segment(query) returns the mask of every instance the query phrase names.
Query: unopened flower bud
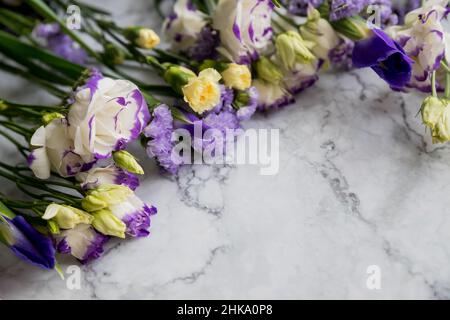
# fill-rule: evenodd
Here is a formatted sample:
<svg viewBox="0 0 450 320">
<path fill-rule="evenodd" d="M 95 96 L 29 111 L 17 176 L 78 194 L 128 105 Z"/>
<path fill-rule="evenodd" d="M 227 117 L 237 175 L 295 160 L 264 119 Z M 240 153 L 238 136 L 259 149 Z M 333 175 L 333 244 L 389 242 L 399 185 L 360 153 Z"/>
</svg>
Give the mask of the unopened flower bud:
<svg viewBox="0 0 450 320">
<path fill-rule="evenodd" d="M 252 78 L 251 73 L 249 69 L 246 65 L 241 65 L 234 63 L 230 63 L 226 69 L 221 73 L 223 79 L 226 86 L 238 90 L 244 90 L 248 89 L 251 85 Z"/>
<path fill-rule="evenodd" d="M 46 209 L 46 210 L 41 219 L 48 220 L 52 219 L 60 229 L 73 229 L 76 225 L 81 223 L 88 224 L 92 223 L 92 216 L 85 212 L 79 209 L 70 206 L 64 205 L 54 204 L 50 204 Z"/>
<path fill-rule="evenodd" d="M 434 129 L 446 106 L 444 102 L 440 99 L 436 97 L 432 96 L 428 96 L 423 102 L 421 108 L 421 114 L 423 123 L 431 129 Z"/>
<path fill-rule="evenodd" d="M 117 237 L 121 238 L 125 238 L 126 224 L 114 215 L 111 211 L 107 210 L 100 210 L 92 213 L 94 219 L 92 223 L 93 227 L 98 231 L 103 234 Z"/>
<path fill-rule="evenodd" d="M 140 27 L 130 27 L 125 30 L 124 34 L 127 39 L 133 43 L 141 48 L 146 49 L 151 49 L 155 47 L 160 43 L 160 39 L 156 32 L 151 29 Z"/>
<path fill-rule="evenodd" d="M 125 55 L 124 51 L 119 48 L 111 43 L 109 43 L 104 46 L 103 57 L 105 61 L 108 65 L 119 65 L 123 63 L 125 58 Z"/>
<path fill-rule="evenodd" d="M 298 63 L 305 64 L 315 59 L 315 57 L 308 48 L 309 43 L 302 38 L 298 32 L 294 31 L 288 31 L 277 36 L 275 43 L 279 63 L 283 65 L 285 69 L 289 70 L 293 68 L 297 62 Z"/>
<path fill-rule="evenodd" d="M 125 186 L 120 185 L 106 184 L 107 185 L 102 185 L 92 190 L 88 191 L 87 195 L 82 201 L 82 205 L 83 209 L 89 212 L 94 212 L 106 208 L 112 204 L 116 204 L 121 202 L 134 193 L 132 190 Z"/>
<path fill-rule="evenodd" d="M 143 168 L 141 167 L 133 155 L 126 151 L 122 150 L 113 153 L 113 159 L 116 165 L 121 168 L 129 172 L 142 175 L 144 172 Z"/>
<path fill-rule="evenodd" d="M 42 121 L 44 125 L 48 125 L 51 122 L 56 119 L 64 118 L 64 115 L 60 113 L 56 112 L 50 112 L 52 113 L 47 113 L 42 116 Z"/>
<path fill-rule="evenodd" d="M 257 61 L 256 66 L 256 70 L 259 77 L 259 78 L 268 82 L 274 83 L 278 83 L 283 77 L 283 75 L 279 68 L 271 61 L 267 58 L 266 57 L 262 57 Z"/>
<path fill-rule="evenodd" d="M 170 66 L 165 72 L 163 76 L 165 81 L 174 89 L 177 93 L 182 94 L 182 88 L 188 83 L 190 78 L 196 77 L 196 74 L 191 70 L 187 68 L 180 66 Z"/>
</svg>

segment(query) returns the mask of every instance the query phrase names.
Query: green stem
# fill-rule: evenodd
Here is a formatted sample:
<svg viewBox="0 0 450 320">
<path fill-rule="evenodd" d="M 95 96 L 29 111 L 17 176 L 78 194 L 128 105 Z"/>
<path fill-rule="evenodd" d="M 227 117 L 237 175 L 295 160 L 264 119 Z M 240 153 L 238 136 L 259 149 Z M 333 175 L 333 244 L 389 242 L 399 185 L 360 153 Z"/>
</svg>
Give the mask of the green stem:
<svg viewBox="0 0 450 320">
<path fill-rule="evenodd" d="M 433 71 L 431 77 L 431 85 L 432 95 L 435 97 L 437 97 L 436 82 L 436 71 Z"/>
<path fill-rule="evenodd" d="M 16 123 L 4 120 L 5 121 L 0 121 L 0 125 L 18 134 L 23 136 L 26 140 L 29 140 L 31 137 L 33 133 L 33 131 L 29 129 L 22 127 Z"/>
<path fill-rule="evenodd" d="M 26 150 L 29 150 L 21 144 L 15 139 L 10 135 L 2 130 L 0 130 L 0 134 L 8 140 L 15 145 L 21 155 L 25 158 L 27 158 L 27 155 Z"/>
</svg>

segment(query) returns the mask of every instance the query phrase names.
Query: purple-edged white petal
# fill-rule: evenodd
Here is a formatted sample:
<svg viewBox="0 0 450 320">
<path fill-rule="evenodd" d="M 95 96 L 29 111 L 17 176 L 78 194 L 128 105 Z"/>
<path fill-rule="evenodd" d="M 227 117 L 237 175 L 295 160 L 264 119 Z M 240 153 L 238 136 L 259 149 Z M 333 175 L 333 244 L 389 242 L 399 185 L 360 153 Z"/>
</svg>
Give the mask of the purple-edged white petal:
<svg viewBox="0 0 450 320">
<path fill-rule="evenodd" d="M 113 184 L 122 185 L 126 186 L 132 190 L 135 190 L 139 185 L 139 180 L 137 176 L 122 169 L 116 166 L 112 165 L 104 168 L 100 167 L 94 168 L 88 171 L 79 173 L 76 178 L 80 183 L 82 188 L 85 190 L 93 189 L 101 185 L 108 184 Z"/>
<path fill-rule="evenodd" d="M 231 60 L 240 64 L 249 64 L 253 60 L 257 59 L 260 53 L 266 50 L 272 37 L 271 16 L 273 5 L 270 0 L 220 0 L 212 16 L 213 22 L 212 21 L 213 28 L 219 31 L 221 46 L 218 51 Z"/>
<path fill-rule="evenodd" d="M 70 108 L 68 119 L 70 124 L 69 131 L 74 140 L 75 152 L 81 156 L 85 162 L 89 162 L 110 157 L 113 151 L 124 149 L 128 143 L 137 139 L 150 118 L 146 102 L 136 85 L 126 80 L 116 80 L 96 76 L 75 94 L 75 102 Z"/>
<path fill-rule="evenodd" d="M 165 19 L 163 26 L 163 30 L 166 38 L 171 45 L 171 49 L 177 52 L 186 51 L 194 45 L 198 38 L 202 30 L 207 25 L 207 16 L 203 13 L 195 8 L 190 0 L 177 0 L 173 7 L 173 12 Z"/>
<path fill-rule="evenodd" d="M 60 235 L 56 238 L 56 245 L 58 252 L 65 254 L 70 254 L 79 260 L 84 264 L 99 258 L 103 252 L 103 246 L 109 238 L 97 232 L 89 224 L 78 224 L 75 228 L 62 231 Z"/>
<path fill-rule="evenodd" d="M 294 97 L 288 92 L 279 84 L 266 82 L 259 79 L 255 79 L 252 85 L 259 91 L 258 106 L 258 110 L 267 110 L 276 109 L 285 106 L 294 101 Z"/>
<path fill-rule="evenodd" d="M 120 203 L 114 204 L 109 206 L 109 210 L 118 218 L 122 220 L 127 226 L 126 234 L 132 237 L 144 237 L 149 235 L 150 221 L 150 217 L 157 212 L 156 208 L 145 203 L 134 194 L 133 194 L 124 201 Z"/>
</svg>

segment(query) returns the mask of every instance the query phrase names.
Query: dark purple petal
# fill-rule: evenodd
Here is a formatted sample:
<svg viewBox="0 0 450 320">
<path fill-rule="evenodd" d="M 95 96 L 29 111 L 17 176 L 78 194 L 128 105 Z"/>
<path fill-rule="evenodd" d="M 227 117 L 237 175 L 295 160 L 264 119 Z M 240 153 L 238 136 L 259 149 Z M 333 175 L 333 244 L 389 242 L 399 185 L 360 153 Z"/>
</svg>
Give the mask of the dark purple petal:
<svg viewBox="0 0 450 320">
<path fill-rule="evenodd" d="M 407 56 L 401 46 L 390 38 L 382 31 L 377 29 L 373 29 L 373 35 L 366 39 L 360 41 L 356 43 L 353 52 L 352 61 L 354 66 L 358 68 L 370 67 L 383 79 L 391 86 L 397 88 L 403 87 L 410 81 L 412 69 L 413 60 Z"/>
<path fill-rule="evenodd" d="M 53 269 L 55 265 L 55 250 L 51 238 L 42 234 L 35 229 L 21 216 L 16 216 L 11 220 L 5 217 L 6 220 L 11 228 L 14 243 L 11 244 L 10 248 L 15 254 L 24 260 L 34 265 L 47 269 Z"/>
</svg>

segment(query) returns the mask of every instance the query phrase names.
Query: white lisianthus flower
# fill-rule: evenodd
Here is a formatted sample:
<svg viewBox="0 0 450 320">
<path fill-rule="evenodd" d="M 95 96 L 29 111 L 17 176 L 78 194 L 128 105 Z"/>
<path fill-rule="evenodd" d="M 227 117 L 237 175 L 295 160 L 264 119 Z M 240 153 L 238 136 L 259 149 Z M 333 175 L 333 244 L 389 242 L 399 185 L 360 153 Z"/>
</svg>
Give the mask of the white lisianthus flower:
<svg viewBox="0 0 450 320">
<path fill-rule="evenodd" d="M 271 15 L 273 8 L 273 3 L 269 0 L 220 0 L 212 16 L 212 25 L 214 29 L 219 31 L 221 43 L 221 47 L 217 50 L 231 60 L 239 64 L 248 64 L 259 57 L 259 54 L 263 52 L 268 46 L 272 37 L 271 19 Z"/>
<path fill-rule="evenodd" d="M 445 18 L 447 1 L 437 0 L 429 0 L 421 7 L 408 13 L 405 18 L 405 24 L 401 26 L 394 26 L 387 29 L 387 33 L 395 40 L 400 43 L 405 51 L 415 62 L 412 67 L 412 77 L 409 85 L 423 91 L 430 91 L 430 73 L 439 69 L 441 61 L 446 57 L 450 57 L 450 54 L 446 48 L 450 48 L 448 32 L 446 33 L 441 21 Z"/>
<path fill-rule="evenodd" d="M 28 163 L 35 176 L 41 179 L 48 179 L 52 170 L 56 172 L 63 177 L 73 176 L 84 168 L 90 166 L 84 162 L 79 155 L 74 152 L 73 140 L 70 138 L 67 121 L 64 117 L 52 120 L 47 126 L 42 126 L 36 130 L 31 139 L 30 144 L 33 149 L 28 158 Z"/>
<path fill-rule="evenodd" d="M 174 5 L 172 14 L 169 15 L 164 22 L 163 27 L 163 31 L 168 41 L 171 45 L 172 50 L 178 52 L 186 50 L 195 43 L 202 28 L 206 26 L 207 22 L 205 14 L 195 8 L 190 0 L 178 0 Z"/>
<path fill-rule="evenodd" d="M 122 150 L 128 142 L 135 140 L 149 121 L 150 116 L 146 102 L 136 85 L 127 80 L 115 80 L 95 73 L 75 95 L 75 101 L 70 107 L 68 118 L 70 135 L 74 141 L 74 151 L 82 157 L 85 162 L 111 157 L 113 151 Z"/>
<path fill-rule="evenodd" d="M 84 264 L 96 259 L 98 259 L 103 252 L 103 245 L 108 241 L 108 237 L 95 231 L 91 225 L 81 223 L 71 229 L 65 230 L 57 236 L 55 236 L 56 248 L 59 253 L 66 254 L 70 254 L 79 260 Z"/>
<path fill-rule="evenodd" d="M 150 217 L 158 212 L 156 208 L 145 203 L 128 187 L 121 185 L 101 185 L 98 187 L 88 191 L 86 196 L 82 202 L 82 208 L 94 215 L 94 226 L 96 225 L 95 220 L 97 218 L 101 219 L 113 215 L 124 223 L 126 227 L 125 233 L 132 237 L 144 237 L 149 235 L 150 221 Z"/>
</svg>

